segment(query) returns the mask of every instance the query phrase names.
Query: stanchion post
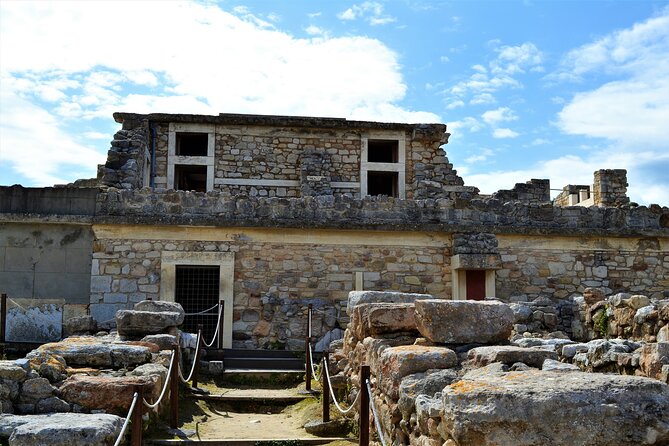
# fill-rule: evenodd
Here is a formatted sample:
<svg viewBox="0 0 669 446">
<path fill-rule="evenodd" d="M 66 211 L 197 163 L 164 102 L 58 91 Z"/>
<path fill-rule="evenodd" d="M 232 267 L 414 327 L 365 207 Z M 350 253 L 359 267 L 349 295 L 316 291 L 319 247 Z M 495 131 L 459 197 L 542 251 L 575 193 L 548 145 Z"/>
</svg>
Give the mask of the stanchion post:
<svg viewBox="0 0 669 446">
<path fill-rule="evenodd" d="M 7 296 L 4 292 L 0 296 L 0 355 L 4 355 L 5 345 L 4 347 L 5 341 L 6 316 L 7 308 Z"/>
<path fill-rule="evenodd" d="M 223 331 L 224 307 L 224 301 L 219 301 L 219 309 L 218 330 L 218 334 L 217 345 L 218 349 L 222 349 L 223 347 Z"/>
<path fill-rule="evenodd" d="M 329 354 L 326 350 L 324 353 L 323 351 L 322 366 L 323 368 L 321 372 L 322 382 L 322 414 L 323 422 L 325 423 L 330 421 L 330 389 L 329 391 L 330 384 L 328 379 L 328 375 L 325 370 L 328 366 L 329 362 Z"/>
<path fill-rule="evenodd" d="M 195 363 L 193 364 L 194 370 L 192 380 L 192 388 L 197 388 L 198 386 L 199 371 L 200 359 L 204 342 L 202 338 L 202 331 L 203 327 L 200 323 L 198 326 L 198 345 L 196 348 L 196 354 L 194 358 Z"/>
<path fill-rule="evenodd" d="M 138 399 L 133 413 L 131 416 L 131 437 L 130 442 L 131 446 L 142 446 L 143 442 L 142 439 L 143 431 L 144 393 L 144 385 L 134 385 L 134 390 L 138 395 Z"/>
<path fill-rule="evenodd" d="M 369 420 L 370 416 L 369 411 L 369 396 L 366 384 L 370 377 L 370 366 L 361 366 L 360 371 L 360 389 L 361 395 L 360 399 L 359 422 L 359 446 L 369 446 Z"/>
<path fill-rule="evenodd" d="M 306 391 L 311 391 L 311 382 L 312 378 L 311 371 L 311 365 L 312 359 L 310 350 L 311 336 L 311 324 L 312 308 L 312 304 L 308 304 L 307 319 L 307 334 L 305 340 L 305 355 L 306 361 L 305 365 L 306 373 L 306 383 L 305 387 Z"/>
<path fill-rule="evenodd" d="M 179 382 L 179 369 L 178 369 L 180 362 L 178 345 L 174 347 L 174 363 L 172 367 L 170 379 L 170 427 L 176 430 L 178 423 L 178 413 L 179 409 L 178 404 Z"/>
</svg>

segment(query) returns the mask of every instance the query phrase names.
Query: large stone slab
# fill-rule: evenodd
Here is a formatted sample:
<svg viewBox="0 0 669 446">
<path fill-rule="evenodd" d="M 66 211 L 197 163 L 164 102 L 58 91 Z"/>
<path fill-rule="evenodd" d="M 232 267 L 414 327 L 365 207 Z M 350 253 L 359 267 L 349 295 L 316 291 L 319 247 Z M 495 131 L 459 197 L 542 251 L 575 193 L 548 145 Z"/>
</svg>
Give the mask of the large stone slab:
<svg viewBox="0 0 669 446">
<path fill-rule="evenodd" d="M 657 379 L 662 379 L 662 367 L 665 365 L 669 365 L 669 342 L 659 342 L 644 345 L 641 350 L 640 363 L 640 367 L 642 371 L 646 376 Z"/>
<path fill-rule="evenodd" d="M 6 380 L 17 381 L 19 382 L 25 380 L 27 373 L 19 364 L 12 360 L 0 360 L 0 379 Z"/>
<path fill-rule="evenodd" d="M 347 305 L 347 312 L 350 316 L 354 307 L 359 304 L 370 303 L 412 303 L 419 299 L 431 299 L 434 297 L 427 294 L 407 293 L 383 291 L 351 291 L 349 293 Z"/>
<path fill-rule="evenodd" d="M 641 377 L 583 373 L 558 373 L 530 370 L 519 372 L 480 374 L 474 379 L 466 374 L 461 381 L 444 388 L 442 393 L 443 405 L 442 421 L 444 430 L 458 445 L 497 446 L 522 446 L 539 445 L 564 446 L 582 445 L 597 446 L 669 445 L 669 387 L 658 381 Z"/>
<path fill-rule="evenodd" d="M 145 398 L 152 403 L 161 391 L 159 377 L 147 376 L 127 376 L 121 377 L 74 375 L 65 380 L 59 391 L 61 398 L 69 403 L 77 404 L 88 410 L 103 410 L 108 413 L 120 415 L 127 414 L 135 391 L 134 386 L 140 385 L 145 386 Z"/>
<path fill-rule="evenodd" d="M 9 446 L 101 446 L 112 445 L 120 433 L 124 420 L 120 417 L 108 414 L 75 414 L 53 413 L 41 415 L 18 415 L 0 414 L 0 443 L 7 442 Z"/>
<path fill-rule="evenodd" d="M 401 303 L 397 304 L 387 303 L 374 303 L 372 304 L 359 304 L 353 308 L 351 316 L 351 321 L 349 325 L 356 337 L 361 340 L 367 337 L 378 337 L 389 333 L 412 332 L 417 332 L 415 320 L 415 307 L 413 303 Z"/>
<path fill-rule="evenodd" d="M 454 367 L 457 363 L 457 356 L 454 351 L 444 347 L 406 345 L 404 346 L 390 347 L 383 350 L 379 357 L 377 364 L 371 364 L 372 371 L 377 377 L 381 377 L 380 382 L 381 387 L 391 399 L 399 399 L 399 388 L 402 378 L 408 375 L 426 371 L 430 369 L 446 369 Z"/>
<path fill-rule="evenodd" d="M 99 367 L 111 367 L 116 368 L 134 366 L 151 361 L 151 348 L 144 346 L 119 343 L 102 342 L 98 337 L 71 337 L 57 343 L 44 344 L 37 349 L 34 354 L 47 353 L 63 357 L 68 365 Z M 33 353 L 29 353 L 29 359 Z"/>
<path fill-rule="evenodd" d="M 123 336 L 144 336 L 148 334 L 157 334 L 162 333 L 171 327 L 179 326 L 183 321 L 183 314 L 177 312 L 165 311 L 161 312 L 130 310 L 119 310 L 116 314 L 116 321 L 118 333 Z"/>
<path fill-rule="evenodd" d="M 485 366 L 494 362 L 498 362 L 510 365 L 520 362 L 532 367 L 541 368 L 546 359 L 558 360 L 558 353 L 540 348 L 526 348 L 514 346 L 486 346 L 471 349 L 468 353 L 468 359 L 475 365 L 479 367 Z"/>
<path fill-rule="evenodd" d="M 415 301 L 417 327 L 421 334 L 432 342 L 451 344 L 482 343 L 494 343 L 508 340 L 514 323 L 514 313 L 508 305 L 500 302 L 488 301 L 461 301 L 433 299 Z"/>
<path fill-rule="evenodd" d="M 174 312 L 180 315 L 177 320 L 179 325 L 182 323 L 185 317 L 185 312 L 183 308 L 180 303 L 174 302 L 160 301 L 148 300 L 138 302 L 134 307 L 134 310 L 140 311 L 159 312 Z"/>
</svg>

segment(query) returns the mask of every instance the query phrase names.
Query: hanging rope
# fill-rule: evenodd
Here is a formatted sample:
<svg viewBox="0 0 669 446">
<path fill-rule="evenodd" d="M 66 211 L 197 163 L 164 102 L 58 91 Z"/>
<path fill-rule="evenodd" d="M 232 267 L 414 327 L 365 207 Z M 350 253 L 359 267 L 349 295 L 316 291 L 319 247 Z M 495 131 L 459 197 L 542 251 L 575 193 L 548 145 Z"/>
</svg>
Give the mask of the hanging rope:
<svg viewBox="0 0 669 446">
<path fill-rule="evenodd" d="M 378 415 L 374 404 L 374 400 L 371 389 L 370 382 L 369 380 L 366 380 L 366 387 L 369 397 L 370 407 L 372 411 L 375 424 L 377 432 L 382 444 L 382 446 L 386 446 L 386 444 L 383 433 L 380 423 Z"/>
<path fill-rule="evenodd" d="M 219 331 L 220 327 L 220 323 L 223 311 L 222 312 L 223 308 L 219 303 L 218 308 L 218 316 L 217 320 L 215 334 L 214 332 L 213 338 L 210 343 L 203 341 L 205 347 L 208 347 L 206 348 L 212 347 L 217 338 Z"/>
<path fill-rule="evenodd" d="M 353 403 L 346 409 L 342 409 L 338 403 L 335 397 L 328 369 L 327 364 L 323 363 L 323 368 L 325 375 L 326 380 L 327 378 L 328 384 L 329 392 L 333 402 L 338 411 L 343 414 L 346 414 L 352 410 L 356 405 L 358 401 L 363 390 L 361 389 L 358 393 Z"/>
<path fill-rule="evenodd" d="M 308 349 L 309 347 L 310 359 L 310 365 L 312 373 L 312 378 L 313 376 L 315 380 L 319 381 L 323 373 L 321 369 L 321 373 L 317 376 L 314 365 L 313 360 L 313 353 L 312 348 L 310 343 L 309 342 Z"/>
<path fill-rule="evenodd" d="M 190 316 L 201 315 L 207 313 L 216 308 L 220 305 L 218 304 L 217 304 L 212 307 L 206 310 L 194 313 L 185 313 L 186 316 Z"/>
<path fill-rule="evenodd" d="M 119 446 L 124 436 L 133 413 L 138 399 L 139 395 L 136 391 L 133 396 L 133 399 L 125 420 L 120 433 L 115 442 L 113 446 Z"/>
<path fill-rule="evenodd" d="M 175 360 L 175 353 L 173 350 L 171 357 L 169 366 L 166 379 L 160 395 L 155 403 L 152 404 L 148 403 L 143 397 L 143 402 L 145 406 L 151 409 L 158 407 L 164 396 L 168 387 L 169 382 L 171 377 L 171 373 Z"/>
<path fill-rule="evenodd" d="M 201 331 L 198 331 L 198 334 L 196 344 L 196 349 L 194 357 L 193 362 L 188 378 L 184 378 L 182 372 L 180 363 L 178 369 L 180 379 L 185 385 L 192 379 L 195 369 L 199 355 L 199 351 L 201 343 Z"/>
</svg>

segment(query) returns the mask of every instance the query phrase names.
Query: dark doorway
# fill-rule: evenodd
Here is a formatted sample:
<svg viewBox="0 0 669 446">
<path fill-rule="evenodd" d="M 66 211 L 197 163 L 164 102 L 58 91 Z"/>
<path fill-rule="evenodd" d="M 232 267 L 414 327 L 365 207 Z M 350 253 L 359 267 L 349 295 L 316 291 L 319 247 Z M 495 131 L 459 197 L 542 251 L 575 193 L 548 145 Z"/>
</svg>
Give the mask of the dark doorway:
<svg viewBox="0 0 669 446">
<path fill-rule="evenodd" d="M 207 176 L 207 166 L 195 165 L 175 165 L 174 178 L 175 190 L 206 192 Z"/>
<path fill-rule="evenodd" d="M 219 284 L 220 266 L 176 265 L 175 301 L 181 304 L 187 314 L 203 312 L 218 304 L 219 300 Z M 192 333 L 197 333 L 197 325 L 202 323 L 204 340 L 210 342 L 215 332 L 218 318 L 218 310 L 214 309 L 204 314 L 186 316 L 183 326 L 183 330 Z"/>
<path fill-rule="evenodd" d="M 466 296 L 467 300 L 482 300 L 486 297 L 485 286 L 485 270 L 466 270 Z"/>
</svg>

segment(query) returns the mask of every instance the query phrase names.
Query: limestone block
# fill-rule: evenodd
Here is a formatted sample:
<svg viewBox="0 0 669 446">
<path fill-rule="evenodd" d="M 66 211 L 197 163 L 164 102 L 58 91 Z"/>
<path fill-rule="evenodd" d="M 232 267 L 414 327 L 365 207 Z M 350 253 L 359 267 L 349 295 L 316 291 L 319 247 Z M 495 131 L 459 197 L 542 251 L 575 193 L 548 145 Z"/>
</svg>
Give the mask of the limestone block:
<svg viewBox="0 0 669 446">
<path fill-rule="evenodd" d="M 450 344 L 481 343 L 491 343 L 504 341 L 508 339 L 513 328 L 514 314 L 510 307 L 506 304 L 494 301 L 456 301 L 433 299 L 416 301 L 416 321 L 418 329 L 423 336 L 433 342 Z"/>
<path fill-rule="evenodd" d="M 446 386 L 459 379 L 457 373 L 451 369 L 432 369 L 425 372 L 407 375 L 401 381 L 399 389 L 399 394 L 398 407 L 404 420 L 409 421 L 411 415 L 415 409 L 415 400 L 417 395 L 421 395 L 434 396 L 437 392 L 441 392 Z"/>
<path fill-rule="evenodd" d="M 123 336 L 143 336 L 149 334 L 156 334 L 164 332 L 171 327 L 175 327 L 181 324 L 184 318 L 183 314 L 165 311 L 160 312 L 133 310 L 119 310 L 116 314 L 116 321 L 118 333 Z"/>
<path fill-rule="evenodd" d="M 46 378 L 32 378 L 25 381 L 22 385 L 20 396 L 19 398 L 21 403 L 34 404 L 38 402 L 39 400 L 50 397 L 56 389 L 49 382 Z"/>
<path fill-rule="evenodd" d="M 176 336 L 168 334 L 156 334 L 154 335 L 148 335 L 142 338 L 141 341 L 151 343 L 158 345 L 161 350 L 170 350 L 177 345 Z"/>
<path fill-rule="evenodd" d="M 68 319 L 63 325 L 64 336 L 66 337 L 70 336 L 74 334 L 78 334 L 95 333 L 97 330 L 97 323 L 95 319 L 91 316 L 81 316 Z"/>
<path fill-rule="evenodd" d="M 542 348 L 527 348 L 512 346 L 487 346 L 483 347 L 479 347 L 469 350 L 468 355 L 468 360 L 477 367 L 481 367 L 496 362 L 507 364 L 512 364 L 520 362 L 532 367 L 541 368 L 544 360 L 549 359 L 557 360 L 558 356 L 556 352 L 547 350 Z"/>
<path fill-rule="evenodd" d="M 369 304 L 360 304 L 354 307 L 352 313 L 350 326 L 355 335 L 358 339 L 363 339 L 370 336 L 375 337 L 385 334 L 403 332 L 416 332 L 415 313 L 415 306 L 411 303 L 400 304 L 378 303 L 373 303 Z"/>
<path fill-rule="evenodd" d="M 560 362 L 553 359 L 545 359 L 542 365 L 541 370 L 545 371 L 558 372 L 579 372 L 581 371 L 579 367 L 573 364 Z"/>
<path fill-rule="evenodd" d="M 112 444 L 120 433 L 124 419 L 115 415 L 103 414 L 81 414 L 49 413 L 51 414 L 22 416 L 5 414 L 0 414 L 0 441 L 7 441 L 9 446 L 41 446 L 45 445 L 56 446 L 83 446 Z"/>
<path fill-rule="evenodd" d="M 27 358 L 31 359 L 42 352 L 63 357 L 68 365 L 100 367 L 112 367 L 116 368 L 139 365 L 151 361 L 151 348 L 140 345 L 131 345 L 120 343 L 104 343 L 93 337 L 71 337 L 57 343 L 44 344 L 35 351 L 28 354 Z"/>
<path fill-rule="evenodd" d="M 662 369 L 663 365 L 669 364 L 669 342 L 660 342 L 656 343 L 647 344 L 642 347 L 640 361 L 640 368 L 644 375 L 656 379 L 661 379 Z"/>
<path fill-rule="evenodd" d="M 11 360 L 0 360 L 0 379 L 21 382 L 26 378 L 27 372 L 22 367 Z"/>
<path fill-rule="evenodd" d="M 102 410 L 106 412 L 124 416 L 130 406 L 134 392 L 134 385 L 145 385 L 145 399 L 150 402 L 155 401 L 160 391 L 158 376 L 128 376 L 120 377 L 75 375 L 68 378 L 62 385 L 60 389 L 61 398 L 71 404 L 77 404 L 88 410 Z"/>
<path fill-rule="evenodd" d="M 647 296 L 641 295 L 632 295 L 626 302 L 629 307 L 635 310 L 651 305 L 651 301 Z"/>
<path fill-rule="evenodd" d="M 432 299 L 433 296 L 426 294 L 407 293 L 395 292 L 367 291 L 350 291 L 348 297 L 347 310 L 347 314 L 352 315 L 352 310 L 356 305 L 366 303 L 412 303 L 419 299 Z"/>
<path fill-rule="evenodd" d="M 472 378 L 467 375 L 460 381 L 445 388 L 443 392 L 443 428 L 458 444 L 484 446 L 524 446 L 544 444 L 555 446 L 568 446 L 586 444 L 591 446 L 668 444 L 669 440 L 669 387 L 658 381 L 640 377 L 582 373 L 557 373 L 530 370 L 521 372 L 493 373 Z"/>
<path fill-rule="evenodd" d="M 173 302 L 149 300 L 145 300 L 137 303 L 134 307 L 134 310 L 140 311 L 157 312 L 174 312 L 179 313 L 179 321 L 177 325 L 183 324 L 183 319 L 185 316 L 185 312 L 183 308 L 179 303 Z"/>
<path fill-rule="evenodd" d="M 404 346 L 390 347 L 383 350 L 376 363 L 372 363 L 371 367 L 375 375 L 383 377 L 380 384 L 382 389 L 390 398 L 396 400 L 399 396 L 399 386 L 402 379 L 408 375 L 433 369 L 446 369 L 454 367 L 457 363 L 457 357 L 454 351 L 444 347 L 434 347 L 426 346 L 406 345 Z"/>
</svg>

